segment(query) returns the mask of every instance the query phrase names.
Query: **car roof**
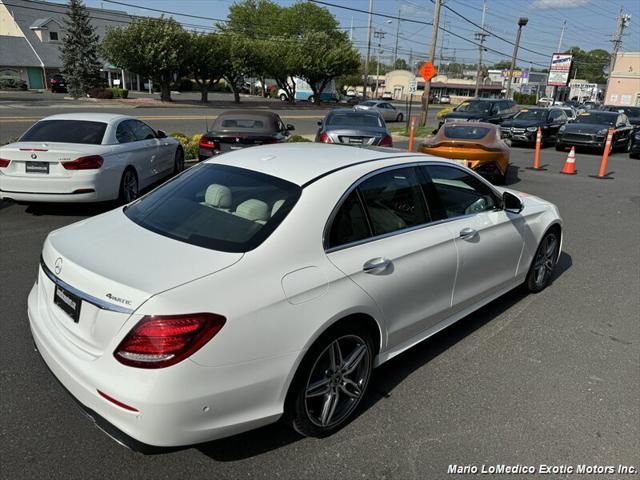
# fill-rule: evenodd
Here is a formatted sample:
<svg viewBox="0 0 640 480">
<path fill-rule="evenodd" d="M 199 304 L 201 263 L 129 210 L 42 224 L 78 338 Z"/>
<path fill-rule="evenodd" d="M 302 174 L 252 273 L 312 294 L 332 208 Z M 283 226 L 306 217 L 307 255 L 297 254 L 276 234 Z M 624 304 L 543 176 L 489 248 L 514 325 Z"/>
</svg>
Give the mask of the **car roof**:
<svg viewBox="0 0 640 480">
<path fill-rule="evenodd" d="M 219 164 L 244 168 L 280 178 L 301 186 L 317 178 L 339 169 L 364 162 L 393 158 L 421 155 L 387 149 L 374 149 L 316 143 L 283 143 L 247 148 L 227 153 L 206 161 L 206 163 Z"/>
<path fill-rule="evenodd" d="M 109 123 L 123 119 L 135 119 L 135 117 L 125 115 L 109 113 L 103 113 L 83 112 L 81 113 L 68 113 L 49 116 L 42 119 L 39 121 L 50 120 L 66 120 L 87 121 Z"/>
<path fill-rule="evenodd" d="M 274 118 L 277 114 L 273 112 L 269 111 L 260 110 L 240 109 L 234 109 L 225 111 L 219 114 L 218 117 L 229 116 L 240 117 L 244 118 L 257 117 Z"/>
</svg>

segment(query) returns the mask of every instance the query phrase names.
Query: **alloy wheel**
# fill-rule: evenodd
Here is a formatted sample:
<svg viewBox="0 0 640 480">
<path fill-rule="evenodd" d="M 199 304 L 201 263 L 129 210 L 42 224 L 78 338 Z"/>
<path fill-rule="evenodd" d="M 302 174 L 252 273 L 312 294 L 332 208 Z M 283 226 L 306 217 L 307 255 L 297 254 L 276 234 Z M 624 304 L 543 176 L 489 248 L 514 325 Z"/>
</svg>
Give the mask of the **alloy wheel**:
<svg viewBox="0 0 640 480">
<path fill-rule="evenodd" d="M 534 265 L 534 281 L 536 286 L 540 288 L 546 285 L 549 280 L 555 265 L 557 255 L 558 241 L 555 235 L 547 235 L 544 240 L 537 253 Z"/>
<path fill-rule="evenodd" d="M 344 335 L 331 342 L 319 355 L 312 368 L 304 390 L 304 402 L 307 416 L 312 423 L 318 427 L 330 428 L 342 422 L 352 413 L 359 403 L 365 391 L 372 367 L 371 354 L 368 344 L 361 338 L 355 335 Z"/>
</svg>

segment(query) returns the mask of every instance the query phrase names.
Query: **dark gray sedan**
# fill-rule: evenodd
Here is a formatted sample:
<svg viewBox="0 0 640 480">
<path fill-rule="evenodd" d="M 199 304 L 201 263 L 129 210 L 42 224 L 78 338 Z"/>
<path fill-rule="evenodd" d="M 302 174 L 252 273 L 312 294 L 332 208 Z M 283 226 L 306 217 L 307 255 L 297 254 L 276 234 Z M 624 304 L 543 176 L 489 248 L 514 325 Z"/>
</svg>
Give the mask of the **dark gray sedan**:
<svg viewBox="0 0 640 480">
<path fill-rule="evenodd" d="M 374 111 L 345 109 L 335 109 L 328 113 L 324 119 L 318 122 L 320 128 L 317 133 L 315 142 L 330 143 L 359 146 L 374 146 L 393 147 L 392 136 L 388 133 L 385 122 L 378 112 Z"/>
</svg>

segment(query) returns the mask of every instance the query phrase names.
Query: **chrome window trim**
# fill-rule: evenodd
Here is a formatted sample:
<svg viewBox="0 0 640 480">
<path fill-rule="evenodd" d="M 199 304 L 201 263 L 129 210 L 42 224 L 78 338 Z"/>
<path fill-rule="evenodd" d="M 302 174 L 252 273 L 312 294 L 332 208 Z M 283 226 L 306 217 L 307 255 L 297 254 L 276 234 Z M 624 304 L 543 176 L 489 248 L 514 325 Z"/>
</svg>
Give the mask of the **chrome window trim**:
<svg viewBox="0 0 640 480">
<path fill-rule="evenodd" d="M 326 242 L 334 219 L 345 200 L 359 185 L 371 177 L 383 172 L 404 168 L 413 168 L 432 165 L 451 167 L 462 171 L 468 174 L 470 173 L 486 185 L 501 200 L 502 194 L 496 190 L 494 186 L 472 170 L 461 166 L 457 164 L 438 161 L 418 161 L 402 164 L 397 164 L 381 168 L 370 172 L 361 177 L 352 184 L 339 199 L 328 218 L 325 224 L 323 232 L 322 244 L 326 254 L 368 243 L 432 226 L 443 224 L 478 215 L 487 211 L 496 211 L 505 209 L 501 206 L 498 208 L 481 212 L 476 212 L 468 214 L 429 222 L 409 227 L 379 235 L 373 235 L 367 238 L 329 248 L 326 247 Z M 366 207 L 363 203 L 362 199 L 358 196 L 362 205 L 366 212 Z M 428 202 L 427 203 L 427 209 L 429 209 Z"/>
<path fill-rule="evenodd" d="M 40 258 L 40 264 L 44 273 L 54 284 L 59 286 L 70 292 L 78 297 L 82 300 L 87 302 L 95 306 L 100 309 L 119 313 L 132 314 L 135 310 L 128 308 L 105 301 L 81 291 L 58 278 L 46 265 L 42 257 Z"/>
</svg>

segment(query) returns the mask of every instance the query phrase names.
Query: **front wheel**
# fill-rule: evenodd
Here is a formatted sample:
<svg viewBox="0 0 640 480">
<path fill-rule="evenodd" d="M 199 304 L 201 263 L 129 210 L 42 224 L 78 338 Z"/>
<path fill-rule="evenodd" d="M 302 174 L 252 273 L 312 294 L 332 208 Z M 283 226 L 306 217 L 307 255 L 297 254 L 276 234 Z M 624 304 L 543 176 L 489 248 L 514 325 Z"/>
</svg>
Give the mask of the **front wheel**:
<svg viewBox="0 0 640 480">
<path fill-rule="evenodd" d="M 174 164 L 173 175 L 176 175 L 184 170 L 184 153 L 182 149 L 181 148 L 177 148 L 177 149 L 174 156 Z"/>
<path fill-rule="evenodd" d="M 402 122 L 404 117 L 402 113 L 399 113 L 396 118 L 397 123 L 398 122 Z"/>
<path fill-rule="evenodd" d="M 305 436 L 322 437 L 330 435 L 344 426 L 353 416 L 367 389 L 373 368 L 373 345 L 370 335 L 365 331 L 354 330 L 348 324 L 326 333 L 315 343 L 306 355 L 297 372 L 288 398 L 284 419 L 299 433 Z"/>
<path fill-rule="evenodd" d="M 287 96 L 285 94 L 281 94 L 279 98 L 280 98 L 280 100 L 284 102 L 285 101 L 287 101 Z"/>
<path fill-rule="evenodd" d="M 528 290 L 533 293 L 537 293 L 543 290 L 550 284 L 554 267 L 555 267 L 558 257 L 559 243 L 559 239 L 557 234 L 553 232 L 548 232 L 543 238 L 536 252 L 534 259 L 527 276 L 525 283 Z"/>
<path fill-rule="evenodd" d="M 629 153 L 631 151 L 633 142 L 633 137 L 631 137 L 629 138 L 624 150 L 625 153 Z"/>
<path fill-rule="evenodd" d="M 313 104 L 317 103 L 316 102 L 316 98 L 314 96 L 310 96 L 308 99 L 309 102 Z"/>
</svg>

